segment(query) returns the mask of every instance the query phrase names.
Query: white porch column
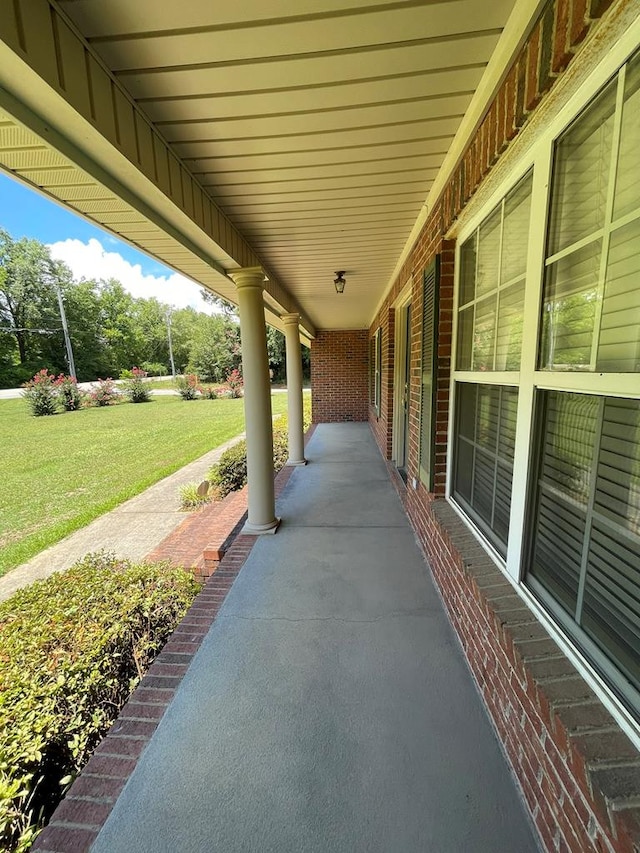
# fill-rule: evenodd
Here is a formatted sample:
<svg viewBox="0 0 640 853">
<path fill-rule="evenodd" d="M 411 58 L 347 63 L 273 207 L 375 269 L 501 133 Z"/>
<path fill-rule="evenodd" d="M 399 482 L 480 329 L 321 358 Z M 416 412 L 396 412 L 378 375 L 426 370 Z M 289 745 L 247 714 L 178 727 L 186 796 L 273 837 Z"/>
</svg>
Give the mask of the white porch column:
<svg viewBox="0 0 640 853">
<path fill-rule="evenodd" d="M 266 338 L 263 298 L 264 273 L 261 267 L 249 267 L 228 273 L 237 286 L 240 318 L 246 430 L 248 493 L 248 519 L 243 529 L 243 533 L 256 535 L 276 532 L 280 520 L 275 517 L 275 509 L 271 393 Z"/>
<path fill-rule="evenodd" d="M 305 465 L 306 461 L 304 455 L 302 365 L 301 350 L 299 338 L 299 325 L 300 315 L 295 313 L 281 315 L 285 328 L 286 356 L 286 368 L 288 399 L 288 444 L 289 458 L 286 464 L 290 466 Z"/>
</svg>

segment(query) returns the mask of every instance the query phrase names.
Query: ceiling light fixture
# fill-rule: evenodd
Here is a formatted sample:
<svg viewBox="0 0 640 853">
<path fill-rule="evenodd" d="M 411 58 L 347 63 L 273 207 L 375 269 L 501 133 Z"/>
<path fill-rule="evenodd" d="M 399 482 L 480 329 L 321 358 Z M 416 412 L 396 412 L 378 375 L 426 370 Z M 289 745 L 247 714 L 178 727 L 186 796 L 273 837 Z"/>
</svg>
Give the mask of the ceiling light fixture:
<svg viewBox="0 0 640 853">
<path fill-rule="evenodd" d="M 343 293 L 345 288 L 346 282 L 344 276 L 345 270 L 341 271 L 336 271 L 334 282 L 336 293 L 341 294 Z"/>
</svg>

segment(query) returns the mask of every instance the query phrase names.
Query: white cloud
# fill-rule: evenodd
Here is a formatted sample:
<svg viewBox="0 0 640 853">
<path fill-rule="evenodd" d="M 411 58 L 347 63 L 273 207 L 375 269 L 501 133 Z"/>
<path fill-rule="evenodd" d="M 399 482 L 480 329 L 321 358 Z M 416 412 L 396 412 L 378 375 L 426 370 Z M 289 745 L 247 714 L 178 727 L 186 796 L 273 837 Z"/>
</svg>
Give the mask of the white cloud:
<svg viewBox="0 0 640 853">
<path fill-rule="evenodd" d="M 170 273 L 166 276 L 156 276 L 143 273 L 141 264 L 132 264 L 115 251 L 106 251 L 100 241 L 90 237 L 88 244 L 76 239 L 69 239 L 48 245 L 53 258 L 64 262 L 69 266 L 75 279 L 115 279 L 121 282 L 124 288 L 135 297 L 156 298 L 160 301 L 178 308 L 189 306 L 208 313 L 213 313 L 213 308 L 202 300 L 199 286 L 178 273 Z"/>
</svg>

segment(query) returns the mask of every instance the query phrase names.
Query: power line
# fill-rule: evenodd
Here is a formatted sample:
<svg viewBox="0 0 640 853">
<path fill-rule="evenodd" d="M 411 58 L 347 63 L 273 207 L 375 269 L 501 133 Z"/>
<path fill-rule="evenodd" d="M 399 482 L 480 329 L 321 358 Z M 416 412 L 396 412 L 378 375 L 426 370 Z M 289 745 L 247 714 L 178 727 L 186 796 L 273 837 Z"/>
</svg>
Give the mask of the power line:
<svg viewBox="0 0 640 853">
<path fill-rule="evenodd" d="M 58 333 L 63 330 L 61 326 L 55 329 L 43 329 L 29 328 L 7 327 L 0 327 L 0 332 L 5 332 L 14 333 L 18 332 L 23 333 L 54 334 Z"/>
</svg>

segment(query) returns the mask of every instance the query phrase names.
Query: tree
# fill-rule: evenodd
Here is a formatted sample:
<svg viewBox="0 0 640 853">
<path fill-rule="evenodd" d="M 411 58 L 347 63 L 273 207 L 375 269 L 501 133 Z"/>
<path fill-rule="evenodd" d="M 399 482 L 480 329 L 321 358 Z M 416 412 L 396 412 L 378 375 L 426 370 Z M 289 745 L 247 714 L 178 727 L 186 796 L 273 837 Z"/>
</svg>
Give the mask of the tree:
<svg viewBox="0 0 640 853">
<path fill-rule="evenodd" d="M 200 293 L 201 297 L 205 303 L 213 305 L 219 309 L 221 313 L 228 317 L 237 317 L 238 313 L 237 306 L 233 303 L 204 288 L 201 288 Z"/>
<path fill-rule="evenodd" d="M 63 296 L 76 366 L 77 377 L 81 382 L 107 376 L 113 375 L 114 371 L 109 350 L 103 328 L 103 322 L 99 283 L 84 279 L 79 282 L 71 281 L 63 289 Z"/>
<path fill-rule="evenodd" d="M 62 286 L 71 279 L 70 270 L 62 263 L 53 261 L 46 246 L 36 240 L 25 238 L 14 240 L 4 229 L 0 229 L 0 327 L 3 331 L 3 337 L 10 336 L 14 343 L 14 350 L 8 359 L 6 354 L 10 349 L 5 337 L 2 348 L 6 362 L 11 362 L 11 366 L 21 368 L 11 372 L 23 382 L 41 367 L 57 367 L 49 358 L 58 341 L 61 347 L 60 356 L 64 353 L 59 312 L 55 287 Z M 47 336 L 51 336 L 50 346 L 44 343 Z"/>
<path fill-rule="evenodd" d="M 280 382 L 286 380 L 286 343 L 283 333 L 271 326 L 267 326 L 267 348 L 269 363 L 273 381 Z"/>
<path fill-rule="evenodd" d="M 135 300 L 117 280 L 111 279 L 100 283 L 101 322 L 108 352 L 112 375 L 119 376 L 120 372 L 140 363 L 144 360 L 144 338 L 136 314 Z"/>
<path fill-rule="evenodd" d="M 172 337 L 175 367 L 178 373 L 183 373 L 186 369 L 190 359 L 190 352 L 196 328 L 202 315 L 190 306 L 185 308 L 172 311 Z"/>
<path fill-rule="evenodd" d="M 190 349 L 188 371 L 196 373 L 202 381 L 223 382 L 231 371 L 241 366 L 240 328 L 237 322 L 223 315 L 208 315 L 200 314 L 193 335 Z"/>
</svg>

